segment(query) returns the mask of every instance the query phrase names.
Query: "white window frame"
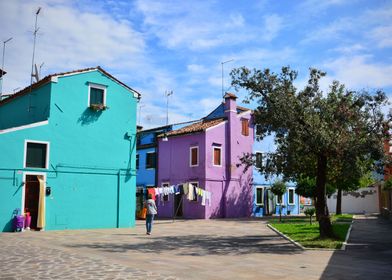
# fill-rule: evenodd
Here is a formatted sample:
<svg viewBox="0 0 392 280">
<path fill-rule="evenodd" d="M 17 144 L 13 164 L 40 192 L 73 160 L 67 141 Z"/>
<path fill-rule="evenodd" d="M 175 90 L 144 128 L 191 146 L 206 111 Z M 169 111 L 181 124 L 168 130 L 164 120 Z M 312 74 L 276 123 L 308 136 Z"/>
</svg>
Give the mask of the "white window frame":
<svg viewBox="0 0 392 280">
<path fill-rule="evenodd" d="M 157 163 L 157 155 L 156 151 L 149 151 L 151 152 L 146 152 L 145 155 L 146 155 L 145 162 L 145 169 L 147 170 L 151 170 L 156 169 Z M 153 154 L 151 153 L 155 153 L 155 167 L 147 167 L 147 154 Z M 140 164 L 140 155 L 139 157 L 139 166 Z M 140 170 L 140 165 L 139 168 Z"/>
<path fill-rule="evenodd" d="M 190 154 L 189 161 L 189 166 L 191 167 L 195 167 L 199 166 L 199 146 L 191 146 L 189 150 L 189 156 Z M 197 164 L 193 165 L 192 164 L 192 151 L 193 149 L 197 149 Z"/>
<path fill-rule="evenodd" d="M 91 88 L 94 88 L 103 90 L 103 106 L 106 106 L 106 98 L 107 86 L 99 84 L 93 83 L 89 83 L 88 86 L 88 101 L 87 106 L 89 107 L 91 106 L 90 102 L 90 98 Z"/>
<path fill-rule="evenodd" d="M 195 187 L 201 188 L 199 186 L 199 182 L 197 181 L 192 181 L 194 182 L 189 182 L 189 184 L 191 184 Z M 191 200 L 191 202 L 197 202 L 197 195 L 195 200 Z"/>
<path fill-rule="evenodd" d="M 162 189 L 164 187 L 170 187 L 170 182 L 162 182 L 161 185 Z M 168 202 L 169 200 L 169 194 L 167 195 L 163 195 L 163 200 L 164 202 Z M 167 199 L 168 200 L 165 200 L 165 196 Z M 167 186 L 164 186 L 165 185 Z"/>
<path fill-rule="evenodd" d="M 295 205 L 295 188 L 291 187 L 289 187 L 287 192 L 288 194 L 288 198 L 287 196 L 288 201 L 288 205 Z M 291 204 L 290 199 L 290 191 L 293 191 L 293 201 Z"/>
<path fill-rule="evenodd" d="M 214 146 L 213 144 L 212 149 L 212 162 L 213 166 L 218 167 L 222 167 L 222 147 L 220 146 Z M 219 149 L 220 151 L 220 165 L 215 165 L 215 149 Z"/>
<path fill-rule="evenodd" d="M 49 167 L 49 158 L 50 150 L 50 142 L 46 141 L 41 141 L 25 139 L 24 148 L 24 158 L 23 167 L 25 168 L 44 169 L 48 169 Z M 27 154 L 27 144 L 30 143 L 45 144 L 46 146 L 46 157 L 45 168 L 37 167 L 28 167 L 26 166 Z"/>
<path fill-rule="evenodd" d="M 255 189 L 255 205 L 260 206 L 264 206 L 264 199 L 265 191 L 265 187 L 261 186 L 256 186 Z M 258 189 L 262 189 L 262 203 L 258 203 L 257 200 L 257 191 Z"/>
</svg>

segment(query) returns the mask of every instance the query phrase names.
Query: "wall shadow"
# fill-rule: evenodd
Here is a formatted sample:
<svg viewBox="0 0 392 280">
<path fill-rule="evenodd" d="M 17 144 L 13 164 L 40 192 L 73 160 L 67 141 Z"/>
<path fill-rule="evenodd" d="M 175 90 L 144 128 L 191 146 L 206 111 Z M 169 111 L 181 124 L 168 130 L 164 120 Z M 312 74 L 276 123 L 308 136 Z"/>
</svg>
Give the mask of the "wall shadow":
<svg viewBox="0 0 392 280">
<path fill-rule="evenodd" d="M 218 255 L 243 255 L 259 253 L 284 254 L 299 254 L 303 251 L 293 245 L 289 242 L 282 243 L 280 237 L 275 235 L 262 235 L 264 236 L 251 235 L 238 237 L 234 236 L 224 236 L 214 237 L 202 235 L 189 235 L 185 236 L 148 237 L 150 241 L 136 244 L 122 243 L 102 243 L 80 244 L 67 245 L 68 247 L 77 248 L 87 248 L 100 251 L 118 253 L 124 253 L 134 251 L 144 253 L 162 253 L 171 252 L 180 256 L 195 256 Z M 279 243 L 275 242 L 279 239 Z"/>
<path fill-rule="evenodd" d="M 94 111 L 89 108 L 86 108 L 83 112 L 81 116 L 79 118 L 77 122 L 81 124 L 82 126 L 87 125 L 88 125 L 97 121 L 101 115 L 102 114 L 102 110 L 98 111 Z"/>
</svg>

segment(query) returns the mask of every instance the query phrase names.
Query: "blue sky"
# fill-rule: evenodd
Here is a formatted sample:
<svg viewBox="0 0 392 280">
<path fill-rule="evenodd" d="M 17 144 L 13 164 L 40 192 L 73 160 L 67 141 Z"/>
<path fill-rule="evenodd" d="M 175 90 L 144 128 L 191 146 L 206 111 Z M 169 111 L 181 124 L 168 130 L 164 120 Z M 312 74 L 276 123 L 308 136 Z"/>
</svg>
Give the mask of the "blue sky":
<svg viewBox="0 0 392 280">
<path fill-rule="evenodd" d="M 30 77 L 34 17 L 37 7 L 43 7 L 37 22 L 40 28 L 37 43 L 36 64 L 44 63 L 41 76 L 53 73 L 100 65 L 106 70 L 142 94 L 141 123 L 146 128 L 166 124 L 166 101 L 164 94 L 166 90 L 173 90 L 174 94 L 170 98 L 170 122 L 180 122 L 203 117 L 221 102 L 221 61 L 235 60 L 224 65 L 225 75 L 225 90 L 232 91 L 228 74 L 233 67 L 247 66 L 251 68 L 270 68 L 277 71 L 283 66 L 289 65 L 299 71 L 298 87 L 302 87 L 306 82 L 309 67 L 315 67 L 326 71 L 328 75 L 322 84 L 325 89 L 333 79 L 337 79 L 352 89 L 383 89 L 392 98 L 392 0 L 336 0 L 324 1 L 316 0 L 294 1 L 154 1 L 150 0 L 130 1 L 75 1 L 65 0 L 37 1 L 12 1 L 2 0 L 0 4 L 0 40 L 14 39 L 6 44 L 5 70 L 9 72 L 5 77 L 3 91 L 8 93 L 28 85 Z M 239 96 L 241 101 L 246 93 L 240 92 Z"/>
</svg>

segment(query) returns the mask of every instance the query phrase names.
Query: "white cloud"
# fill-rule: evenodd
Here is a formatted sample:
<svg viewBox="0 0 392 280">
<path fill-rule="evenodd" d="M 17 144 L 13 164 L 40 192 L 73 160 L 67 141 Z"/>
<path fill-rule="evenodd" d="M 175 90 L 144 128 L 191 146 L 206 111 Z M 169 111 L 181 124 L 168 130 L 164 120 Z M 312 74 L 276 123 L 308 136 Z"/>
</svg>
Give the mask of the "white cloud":
<svg viewBox="0 0 392 280">
<path fill-rule="evenodd" d="M 387 25 L 389 26 L 380 26 L 376 28 L 373 29 L 370 35 L 376 42 L 377 45 L 382 48 L 391 47 L 392 47 L 392 25 Z"/>
<path fill-rule="evenodd" d="M 341 57 L 327 62 L 323 65 L 326 69 L 330 69 L 331 75 L 336 79 L 345 84 L 350 88 L 360 88 L 364 87 L 379 88 L 388 87 L 392 86 L 392 78 L 390 74 L 392 71 L 392 65 L 388 64 L 369 62 L 369 56 L 357 56 L 349 57 Z"/>
<path fill-rule="evenodd" d="M 34 28 L 35 12 L 38 6 L 42 7 L 38 20 L 39 31 L 37 38 L 35 62 L 39 65 L 44 61 L 43 73 L 47 74 L 100 65 L 105 68 L 114 68 L 126 70 L 136 69 L 146 62 L 144 54 L 145 44 L 143 36 L 132 28 L 124 21 L 118 21 L 104 13 L 96 13 L 82 12 L 66 1 L 31 1 L 27 2 L 21 1 L 1 1 L 0 6 L 2 13 L 0 20 L 0 38 L 11 37 L 15 38 L 7 46 L 6 65 L 7 75 L 5 79 L 5 90 L 10 92 L 13 88 L 26 86 L 30 81 L 32 46 L 32 32 Z"/>
<path fill-rule="evenodd" d="M 264 40 L 269 41 L 273 40 L 276 37 L 283 26 L 283 18 L 275 14 L 271 14 L 273 15 L 268 15 L 264 17 L 264 25 L 263 25 L 261 33 Z"/>
</svg>

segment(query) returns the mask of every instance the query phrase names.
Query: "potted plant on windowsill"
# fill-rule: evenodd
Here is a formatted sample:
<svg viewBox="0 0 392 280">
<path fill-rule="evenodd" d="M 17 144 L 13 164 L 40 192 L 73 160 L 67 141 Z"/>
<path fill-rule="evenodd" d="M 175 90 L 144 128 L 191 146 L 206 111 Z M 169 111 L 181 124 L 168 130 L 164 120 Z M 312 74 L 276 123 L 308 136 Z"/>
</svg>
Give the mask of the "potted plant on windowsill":
<svg viewBox="0 0 392 280">
<path fill-rule="evenodd" d="M 109 109 L 109 107 L 104 105 L 105 104 L 91 104 L 89 108 L 93 111 L 97 112 L 98 111 L 102 111 L 108 109 Z"/>
</svg>

